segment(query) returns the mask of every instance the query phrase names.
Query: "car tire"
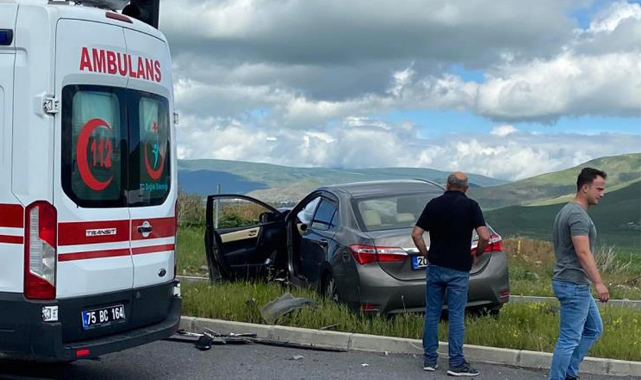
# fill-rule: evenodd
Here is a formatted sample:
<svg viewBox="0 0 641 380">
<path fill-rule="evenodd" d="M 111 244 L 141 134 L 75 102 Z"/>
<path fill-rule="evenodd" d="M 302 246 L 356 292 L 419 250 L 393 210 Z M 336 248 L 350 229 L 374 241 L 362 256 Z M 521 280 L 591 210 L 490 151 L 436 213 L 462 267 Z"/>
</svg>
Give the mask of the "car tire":
<svg viewBox="0 0 641 380">
<path fill-rule="evenodd" d="M 338 294 L 337 285 L 335 280 L 331 272 L 328 272 L 324 275 L 323 280 L 322 295 L 331 300 L 335 302 L 339 302 L 339 298 Z"/>
</svg>

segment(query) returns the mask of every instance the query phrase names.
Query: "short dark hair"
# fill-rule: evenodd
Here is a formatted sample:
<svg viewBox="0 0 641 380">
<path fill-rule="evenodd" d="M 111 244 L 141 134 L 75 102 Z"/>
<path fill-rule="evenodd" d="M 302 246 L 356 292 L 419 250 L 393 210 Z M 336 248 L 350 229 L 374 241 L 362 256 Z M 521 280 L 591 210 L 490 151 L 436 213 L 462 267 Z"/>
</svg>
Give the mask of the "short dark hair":
<svg viewBox="0 0 641 380">
<path fill-rule="evenodd" d="M 580 191 L 583 185 L 591 185 L 594 180 L 599 176 L 606 180 L 607 174 L 603 171 L 596 169 L 587 167 L 582 169 L 577 179 L 577 191 Z"/>
</svg>

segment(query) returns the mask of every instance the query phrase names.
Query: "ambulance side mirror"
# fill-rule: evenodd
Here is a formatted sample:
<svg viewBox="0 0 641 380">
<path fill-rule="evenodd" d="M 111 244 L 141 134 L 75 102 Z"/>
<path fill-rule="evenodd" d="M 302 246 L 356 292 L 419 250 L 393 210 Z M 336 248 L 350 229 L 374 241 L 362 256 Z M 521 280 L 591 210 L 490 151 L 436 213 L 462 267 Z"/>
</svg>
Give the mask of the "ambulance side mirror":
<svg viewBox="0 0 641 380">
<path fill-rule="evenodd" d="M 129 4 L 122 10 L 122 14 L 135 18 L 148 24 L 152 26 L 157 29 L 159 24 L 159 0 L 131 0 Z"/>
</svg>

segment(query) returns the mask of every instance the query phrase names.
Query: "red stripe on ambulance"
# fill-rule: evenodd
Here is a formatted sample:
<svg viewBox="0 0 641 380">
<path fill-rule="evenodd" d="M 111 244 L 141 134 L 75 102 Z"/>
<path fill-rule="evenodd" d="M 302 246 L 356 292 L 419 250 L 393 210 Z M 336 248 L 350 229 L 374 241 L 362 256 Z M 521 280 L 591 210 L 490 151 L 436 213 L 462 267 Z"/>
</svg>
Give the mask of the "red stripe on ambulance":
<svg viewBox="0 0 641 380">
<path fill-rule="evenodd" d="M 175 250 L 175 245 L 173 244 L 164 244 L 166 245 L 161 245 L 142 247 L 134 248 L 133 247 L 132 252 L 134 255 L 151 253 L 158 252 L 171 251 Z"/>
<path fill-rule="evenodd" d="M 0 235 L 0 243 L 13 244 L 23 244 L 24 240 L 22 236 L 1 235 Z"/>
<path fill-rule="evenodd" d="M 94 72 L 148 80 L 160 83 L 162 79 L 162 75 L 160 61 L 144 57 L 134 57 L 130 54 L 101 49 L 91 48 L 91 52 L 87 47 L 83 47 L 81 51 L 79 70 L 84 71 Z"/>
<path fill-rule="evenodd" d="M 17 228 L 24 228 L 24 222 L 23 209 L 22 205 L 10 204 L 0 204 L 0 227 Z"/>
<path fill-rule="evenodd" d="M 86 252 L 78 252 L 63 254 L 58 254 L 58 261 L 63 262 L 81 260 L 103 258 L 115 257 L 128 256 L 130 255 L 130 249 L 115 249 L 111 250 L 90 251 Z"/>
<path fill-rule="evenodd" d="M 167 217 L 165 218 L 154 218 L 133 220 L 131 227 L 132 227 L 131 232 L 132 240 L 146 240 L 154 238 L 159 238 L 174 237 L 176 233 L 175 217 Z M 152 228 L 151 232 L 146 238 L 138 231 L 138 227 L 143 225 L 144 222 L 148 222 Z"/>
<path fill-rule="evenodd" d="M 69 245 L 74 245 L 100 243 L 120 242 L 129 240 L 129 233 L 130 229 L 128 220 L 117 220 L 114 221 L 78 222 L 73 222 L 59 223 L 58 228 L 58 243 L 60 246 Z"/>
</svg>

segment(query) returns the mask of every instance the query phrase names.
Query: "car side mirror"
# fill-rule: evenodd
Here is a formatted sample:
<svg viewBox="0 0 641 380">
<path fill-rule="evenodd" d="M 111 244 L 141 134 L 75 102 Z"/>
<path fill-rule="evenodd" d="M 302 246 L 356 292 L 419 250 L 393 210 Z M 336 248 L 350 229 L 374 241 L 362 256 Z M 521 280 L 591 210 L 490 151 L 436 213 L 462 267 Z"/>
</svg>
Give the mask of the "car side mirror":
<svg viewBox="0 0 641 380">
<path fill-rule="evenodd" d="M 264 212 L 260 214 L 259 219 L 259 220 L 261 224 L 270 223 L 278 220 L 279 218 L 277 214 L 270 212 Z"/>
</svg>

